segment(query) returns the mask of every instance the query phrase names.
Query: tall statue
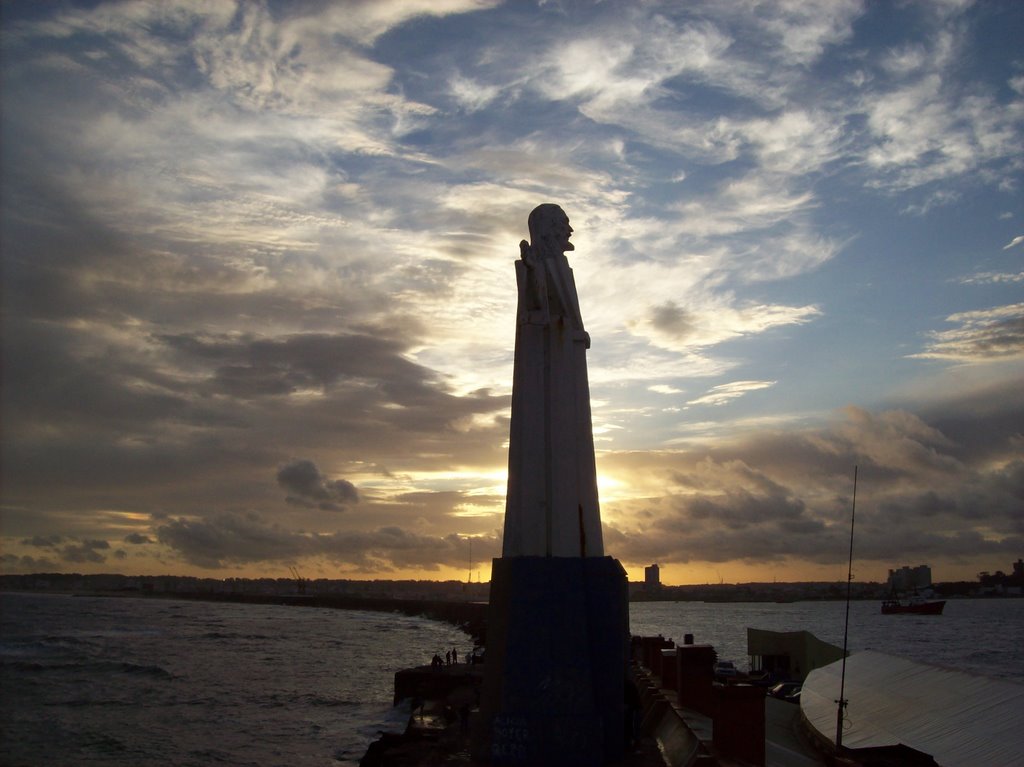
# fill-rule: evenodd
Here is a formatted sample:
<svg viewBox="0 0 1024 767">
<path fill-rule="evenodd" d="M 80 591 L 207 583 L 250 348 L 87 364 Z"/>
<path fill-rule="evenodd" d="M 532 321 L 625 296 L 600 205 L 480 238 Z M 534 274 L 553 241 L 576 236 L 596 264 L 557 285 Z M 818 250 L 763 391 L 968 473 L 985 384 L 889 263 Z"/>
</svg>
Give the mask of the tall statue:
<svg viewBox="0 0 1024 767">
<path fill-rule="evenodd" d="M 478 724 L 473 733 L 473 758 L 508 767 L 593 767 L 622 761 L 627 751 L 623 728 L 629 641 L 628 581 L 620 562 L 604 554 L 599 510 L 586 355 L 591 342 L 583 324 L 573 274 L 564 253 L 573 249 L 569 219 L 558 205 L 543 204 L 529 215 L 530 243 L 522 242 L 516 267 L 518 298 L 509 453 L 509 469 L 502 557 L 493 559 L 487 618 L 487 653 Z"/>
<path fill-rule="evenodd" d="M 604 553 L 599 509 L 586 354 L 591 342 L 583 324 L 573 274 L 564 253 L 575 249 L 569 239 L 573 231 L 566 214 L 555 204 L 542 204 L 531 212 L 528 222 L 531 242 L 520 242 L 521 259 L 516 262 L 518 301 L 503 557 L 545 556 L 550 557 L 602 557 Z"/>
</svg>

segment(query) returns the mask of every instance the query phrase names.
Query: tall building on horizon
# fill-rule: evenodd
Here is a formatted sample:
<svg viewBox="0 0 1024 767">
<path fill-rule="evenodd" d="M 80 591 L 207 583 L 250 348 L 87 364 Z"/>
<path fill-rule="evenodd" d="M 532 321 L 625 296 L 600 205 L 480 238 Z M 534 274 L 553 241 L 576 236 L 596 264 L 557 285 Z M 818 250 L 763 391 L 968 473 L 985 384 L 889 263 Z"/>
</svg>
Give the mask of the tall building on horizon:
<svg viewBox="0 0 1024 767">
<path fill-rule="evenodd" d="M 644 578 L 645 590 L 650 591 L 659 589 L 661 585 L 660 580 L 660 566 L 656 563 L 644 568 Z"/>
<path fill-rule="evenodd" d="M 930 566 L 926 565 L 920 565 L 915 567 L 904 566 L 896 570 L 889 569 L 888 584 L 891 592 L 909 592 L 932 587 L 932 578 Z"/>
</svg>

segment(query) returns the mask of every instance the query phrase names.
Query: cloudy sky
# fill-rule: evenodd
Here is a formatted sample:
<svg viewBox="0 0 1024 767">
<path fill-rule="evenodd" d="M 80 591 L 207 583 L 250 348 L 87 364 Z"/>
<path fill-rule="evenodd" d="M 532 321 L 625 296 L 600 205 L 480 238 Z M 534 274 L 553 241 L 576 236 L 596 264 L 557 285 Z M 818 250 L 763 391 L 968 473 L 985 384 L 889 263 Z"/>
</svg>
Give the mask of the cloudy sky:
<svg viewBox="0 0 1024 767">
<path fill-rule="evenodd" d="M 845 578 L 854 466 L 859 466 L 855 579 L 882 580 L 890 567 L 929 563 L 937 580 L 970 578 L 1024 556 L 1024 53 L 1024 5 L 1017 2 L 797 0 L 674 3 L 440 0 L 7 3 L 2 4 L 2 561 L 5 570 L 286 576 L 291 564 L 310 577 L 454 578 L 489 577 L 489 559 L 500 553 L 515 317 L 514 261 L 533 206 L 560 202 L 576 230 L 571 260 L 592 345 L 589 358 L 606 548 L 636 577 L 657 561 L 667 583 Z"/>
</svg>

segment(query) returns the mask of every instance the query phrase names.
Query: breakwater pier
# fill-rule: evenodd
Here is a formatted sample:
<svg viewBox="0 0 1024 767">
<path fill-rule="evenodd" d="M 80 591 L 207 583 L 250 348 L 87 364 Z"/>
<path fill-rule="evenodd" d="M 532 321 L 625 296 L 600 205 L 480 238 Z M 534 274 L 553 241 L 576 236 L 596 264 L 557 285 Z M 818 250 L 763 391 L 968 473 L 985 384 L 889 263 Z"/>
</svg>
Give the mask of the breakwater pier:
<svg viewBox="0 0 1024 767">
<path fill-rule="evenodd" d="M 487 604 L 480 602 L 462 602 L 330 594 L 316 595 L 289 595 L 197 592 L 180 592 L 173 594 L 173 598 L 207 601 L 256 604 L 276 604 L 290 606 L 373 611 L 378 612 L 395 612 L 411 616 L 419 616 L 451 624 L 461 629 L 471 636 L 478 646 L 484 644 L 486 637 L 485 619 Z"/>
</svg>

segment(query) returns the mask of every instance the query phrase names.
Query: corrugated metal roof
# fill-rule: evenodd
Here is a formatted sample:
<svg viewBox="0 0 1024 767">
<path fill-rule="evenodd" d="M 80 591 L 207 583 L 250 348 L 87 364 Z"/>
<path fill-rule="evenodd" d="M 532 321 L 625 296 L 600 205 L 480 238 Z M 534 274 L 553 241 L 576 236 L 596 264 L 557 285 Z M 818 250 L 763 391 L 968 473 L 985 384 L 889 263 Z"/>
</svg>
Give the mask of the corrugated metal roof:
<svg viewBox="0 0 1024 767">
<path fill-rule="evenodd" d="M 852 749 L 902 744 L 932 756 L 942 767 L 976 767 L 980 765 L 1024 765 L 1024 685 L 916 662 L 873 651 L 854 653 L 847 659 L 845 693 L 848 702 L 842 745 Z M 837 701 L 839 697 L 841 661 L 813 671 L 805 680 L 801 695 L 801 708 L 809 723 L 833 744 L 835 739 Z"/>
</svg>

